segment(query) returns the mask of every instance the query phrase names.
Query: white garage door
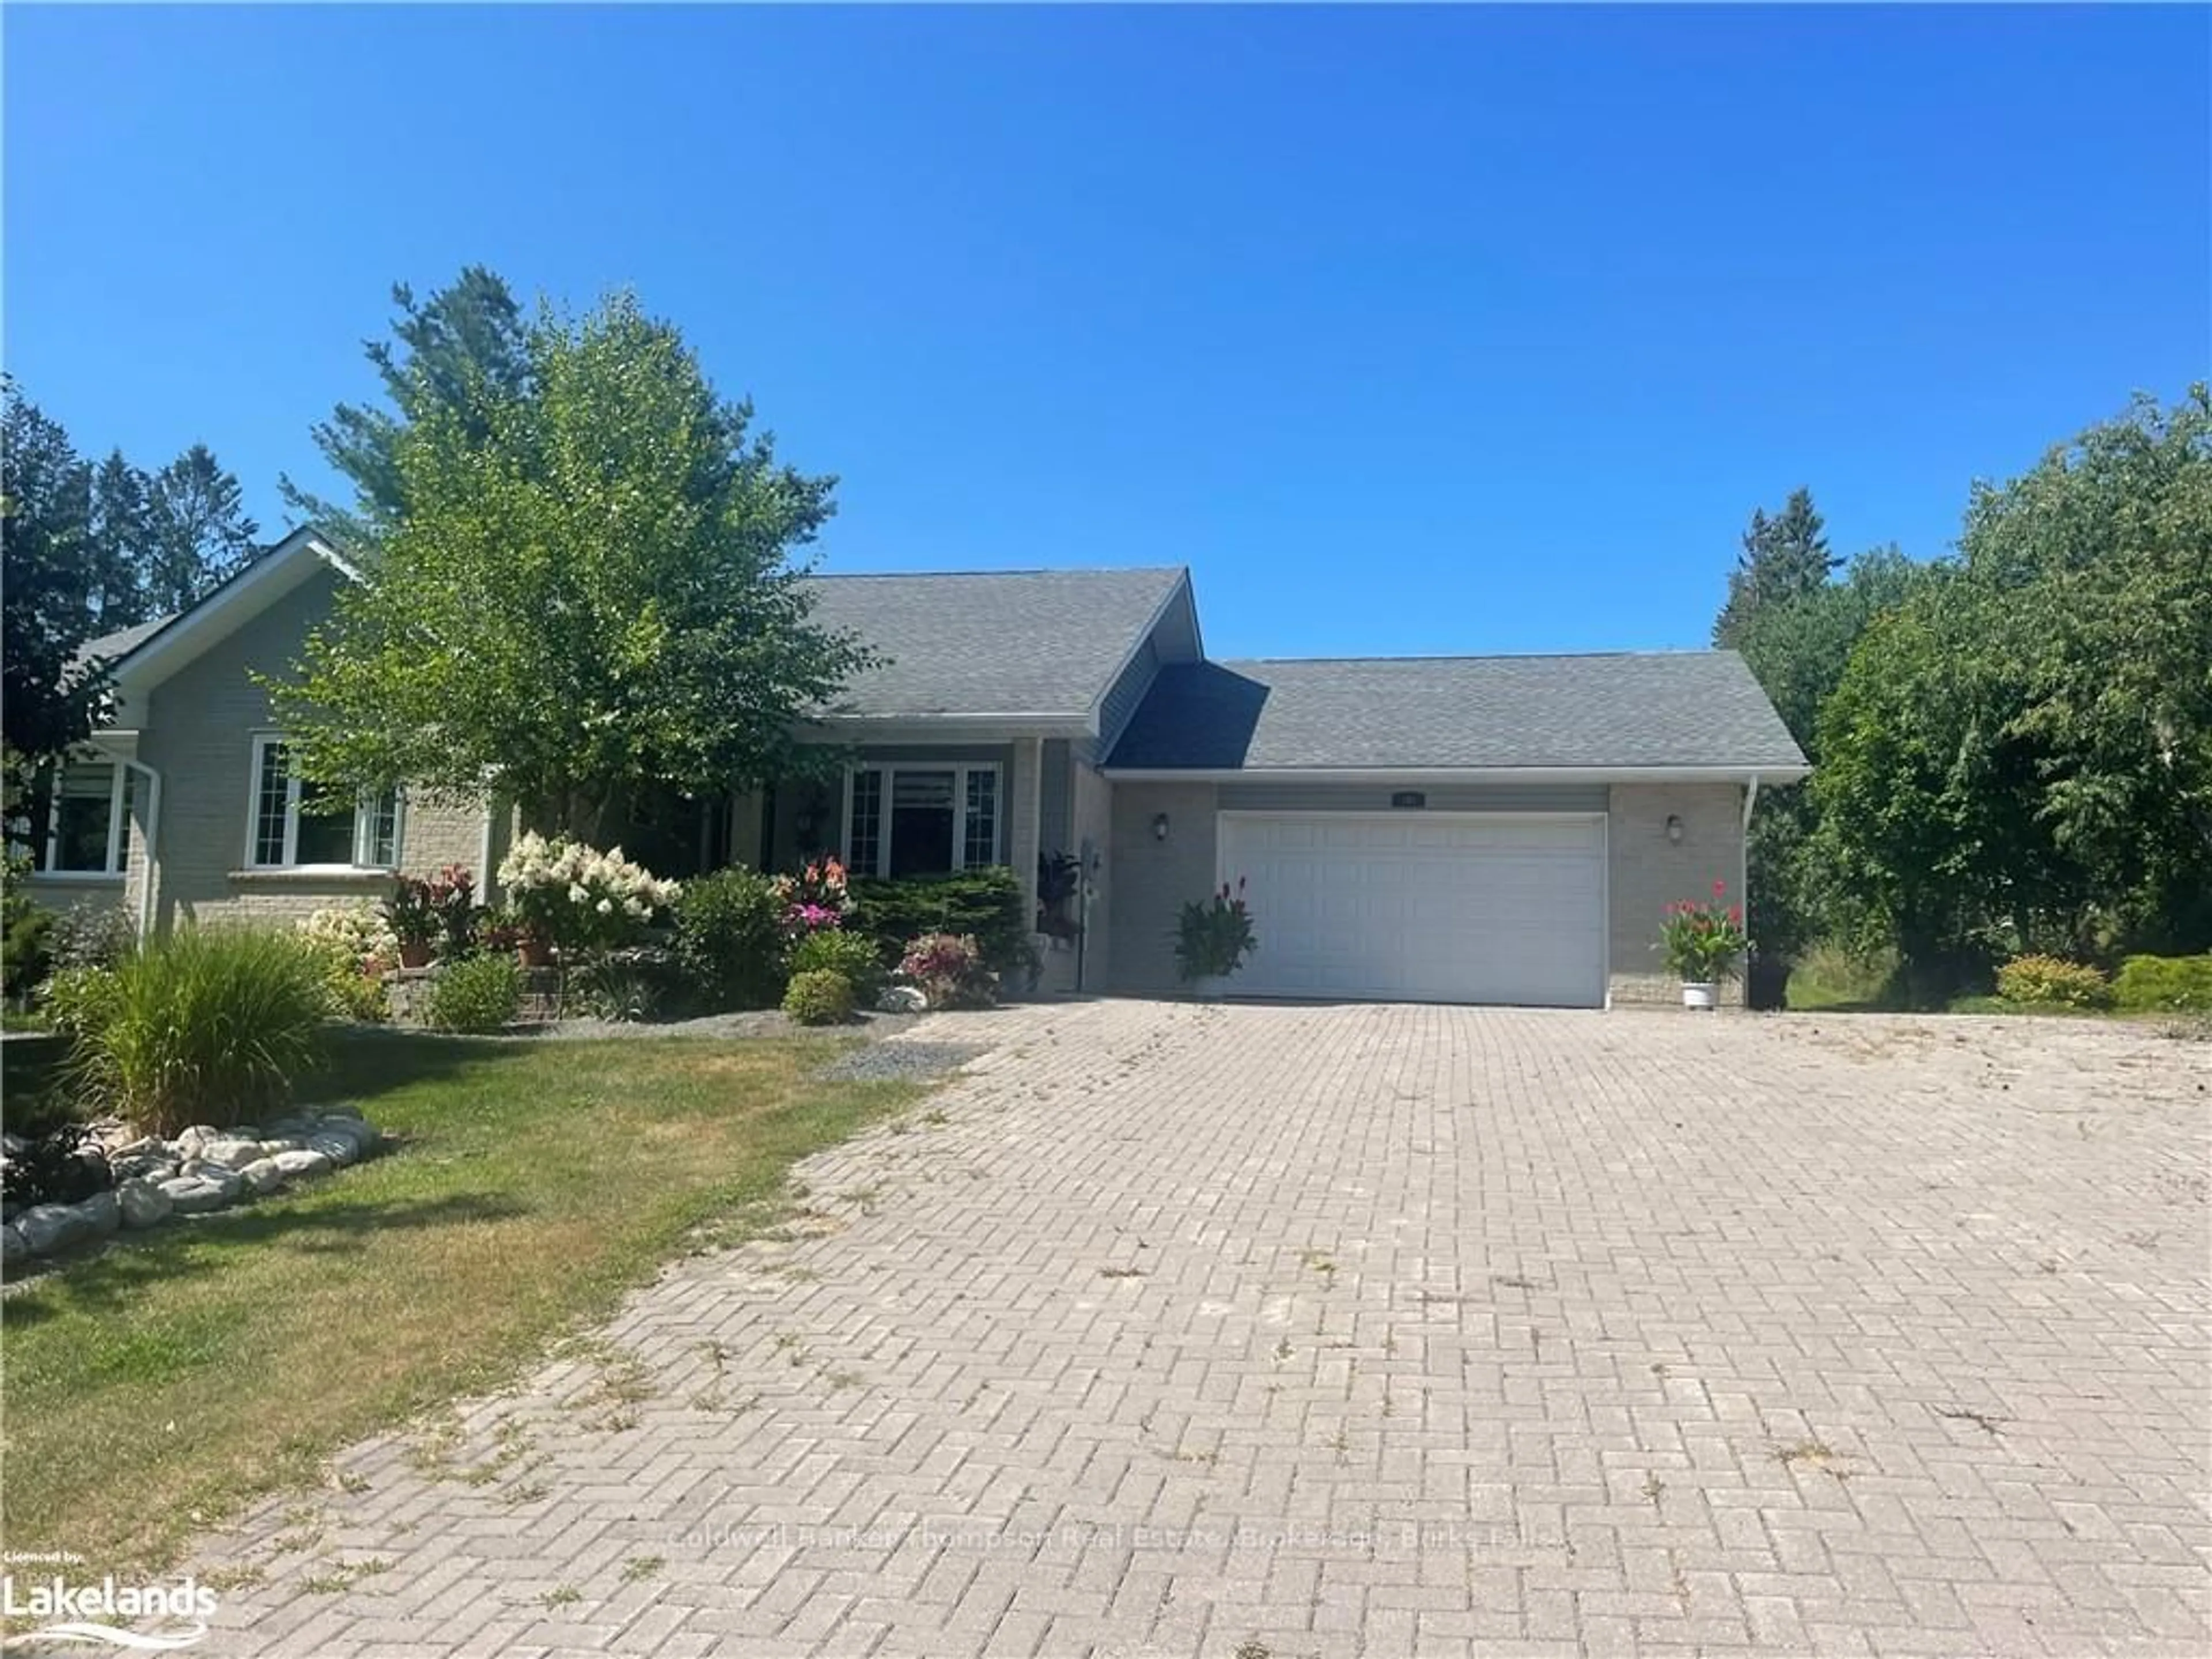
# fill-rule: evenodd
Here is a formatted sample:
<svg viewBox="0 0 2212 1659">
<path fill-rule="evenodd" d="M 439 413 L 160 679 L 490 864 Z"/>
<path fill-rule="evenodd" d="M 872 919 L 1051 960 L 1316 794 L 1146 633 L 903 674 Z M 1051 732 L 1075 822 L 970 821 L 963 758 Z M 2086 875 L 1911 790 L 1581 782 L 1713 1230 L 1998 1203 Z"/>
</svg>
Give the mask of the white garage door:
<svg viewBox="0 0 2212 1659">
<path fill-rule="evenodd" d="M 1389 999 L 1570 1006 L 1601 1006 L 1605 990 L 1604 822 L 1601 816 L 1457 816 L 1407 811 L 1390 815 L 1225 813 L 1219 817 L 1220 870 L 1225 880 L 1243 877 L 1260 947 L 1232 982 L 1236 994 Z"/>
</svg>

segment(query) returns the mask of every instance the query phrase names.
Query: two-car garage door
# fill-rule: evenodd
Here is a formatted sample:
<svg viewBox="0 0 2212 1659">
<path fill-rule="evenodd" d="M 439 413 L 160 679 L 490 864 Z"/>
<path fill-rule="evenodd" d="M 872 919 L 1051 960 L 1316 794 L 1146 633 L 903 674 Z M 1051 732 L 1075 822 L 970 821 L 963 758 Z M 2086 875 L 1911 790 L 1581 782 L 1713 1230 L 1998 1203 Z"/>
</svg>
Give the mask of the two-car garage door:
<svg viewBox="0 0 2212 1659">
<path fill-rule="evenodd" d="M 1234 981 L 1238 995 L 1370 998 L 1569 1006 L 1602 1006 L 1606 987 L 1605 820 L 1602 815 L 1401 813 L 1223 813 L 1218 821 L 1220 869 L 1225 879 L 1244 878 L 1260 946 Z"/>
</svg>

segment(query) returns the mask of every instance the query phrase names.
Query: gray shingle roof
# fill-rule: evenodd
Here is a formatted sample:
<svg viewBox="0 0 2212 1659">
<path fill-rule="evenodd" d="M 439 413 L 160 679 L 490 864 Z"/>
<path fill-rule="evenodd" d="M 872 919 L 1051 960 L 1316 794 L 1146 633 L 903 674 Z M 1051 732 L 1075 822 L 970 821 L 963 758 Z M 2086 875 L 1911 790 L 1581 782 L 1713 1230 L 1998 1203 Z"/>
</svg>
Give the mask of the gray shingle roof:
<svg viewBox="0 0 2212 1659">
<path fill-rule="evenodd" d="M 73 663 L 81 664 L 97 659 L 112 661 L 120 659 L 175 619 L 173 616 L 164 616 L 92 639 L 79 647 L 73 656 Z"/>
<path fill-rule="evenodd" d="M 1098 699 L 1185 574 L 1180 568 L 817 576 L 809 579 L 818 623 L 853 631 L 888 660 L 854 678 L 830 713 L 872 716 L 1012 714 L 1082 717 Z"/>
<path fill-rule="evenodd" d="M 1110 768 L 1231 769 L 1686 767 L 1800 769 L 1805 762 L 1782 721 L 1740 658 L 1731 651 L 1473 658 L 1291 659 L 1177 665 L 1164 667 L 1108 759 Z"/>
</svg>

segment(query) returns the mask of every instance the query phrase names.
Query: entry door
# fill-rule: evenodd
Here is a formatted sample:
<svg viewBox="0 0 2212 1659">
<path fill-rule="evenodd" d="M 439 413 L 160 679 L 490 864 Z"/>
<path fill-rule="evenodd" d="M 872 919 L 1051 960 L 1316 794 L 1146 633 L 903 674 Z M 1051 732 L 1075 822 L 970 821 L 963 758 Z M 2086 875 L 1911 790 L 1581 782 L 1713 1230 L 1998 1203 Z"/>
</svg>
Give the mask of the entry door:
<svg viewBox="0 0 2212 1659">
<path fill-rule="evenodd" d="M 1219 822 L 1220 872 L 1226 881 L 1243 877 L 1260 947 L 1231 983 L 1237 994 L 1578 1006 L 1602 1006 L 1605 991 L 1605 830 L 1603 816 L 1459 815 L 1411 813 L 1222 813 Z"/>
</svg>

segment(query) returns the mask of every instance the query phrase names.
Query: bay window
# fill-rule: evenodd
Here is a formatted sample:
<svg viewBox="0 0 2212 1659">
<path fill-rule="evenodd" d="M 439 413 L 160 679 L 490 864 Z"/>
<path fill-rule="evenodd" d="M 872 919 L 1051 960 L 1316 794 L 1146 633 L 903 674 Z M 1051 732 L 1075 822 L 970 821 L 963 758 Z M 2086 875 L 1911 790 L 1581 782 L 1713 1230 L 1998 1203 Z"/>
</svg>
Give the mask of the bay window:
<svg viewBox="0 0 2212 1659">
<path fill-rule="evenodd" d="M 946 873 L 1000 863 L 1001 810 L 1000 768 L 988 763 L 902 762 L 856 767 L 848 773 L 843 854 L 848 868 L 855 875 L 896 877 Z"/>
<path fill-rule="evenodd" d="M 289 764 L 288 748 L 281 738 L 264 735 L 254 739 L 247 864 L 253 868 L 321 867 L 390 869 L 398 865 L 401 811 L 396 790 L 356 799 L 350 811 L 333 801 L 322 787 L 301 777 Z"/>
</svg>

